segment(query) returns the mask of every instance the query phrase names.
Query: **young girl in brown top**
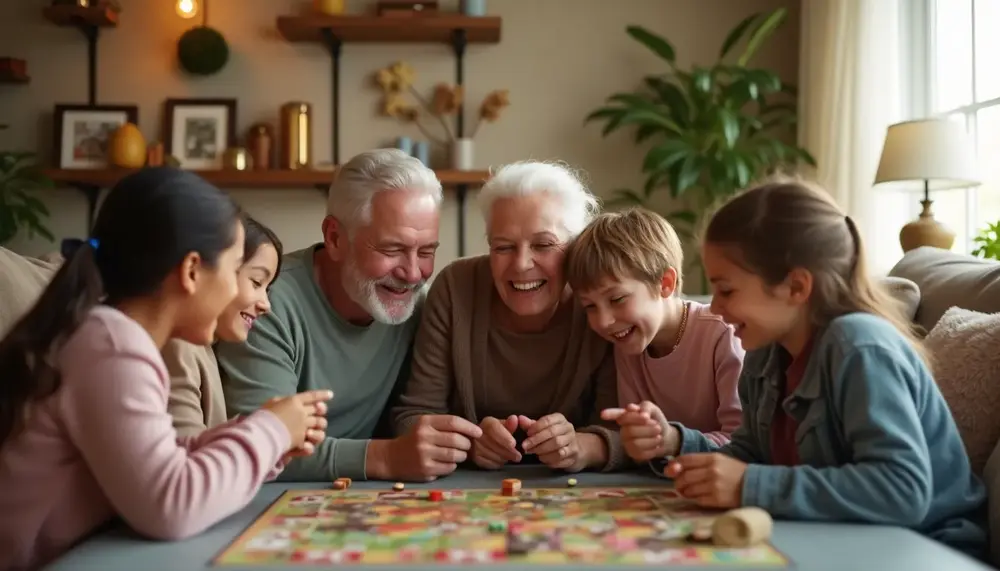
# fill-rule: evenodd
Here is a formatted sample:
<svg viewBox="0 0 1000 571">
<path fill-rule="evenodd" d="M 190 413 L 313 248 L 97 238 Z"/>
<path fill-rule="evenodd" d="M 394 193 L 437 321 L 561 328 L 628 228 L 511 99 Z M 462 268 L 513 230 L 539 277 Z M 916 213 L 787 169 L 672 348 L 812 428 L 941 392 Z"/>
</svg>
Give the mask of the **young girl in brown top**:
<svg viewBox="0 0 1000 571">
<path fill-rule="evenodd" d="M 588 469 L 614 469 L 624 461 L 616 427 L 601 424 L 600 409 L 617 405 L 616 379 L 612 346 L 589 328 L 584 310 L 576 303 L 562 275 L 565 245 L 585 227 L 597 209 L 597 201 L 571 172 L 562 166 L 526 161 L 503 167 L 485 184 L 479 196 L 488 234 L 489 254 L 456 261 L 439 272 L 428 294 L 413 351 L 412 375 L 392 415 L 397 432 L 404 433 L 426 427 L 428 415 L 448 415 L 460 418 L 434 424 L 437 432 L 469 422 L 479 425 L 482 435 L 471 439 L 458 432 L 431 439 L 457 449 L 449 458 L 466 456 L 481 468 L 496 469 L 509 462 L 521 462 L 525 453 L 553 468 L 577 471 Z"/>
<path fill-rule="evenodd" d="M 171 377 L 171 390 L 167 404 L 179 436 L 196 435 L 204 430 L 226 422 L 226 408 L 218 364 L 212 347 L 196 345 L 179 340 L 171 340 L 161 351 Z M 244 342 L 254 321 L 269 310 L 268 289 L 280 271 L 282 244 L 273 231 L 248 215 L 244 215 L 242 220 L 245 233 L 243 260 L 237 279 L 238 295 L 218 319 L 216 339 L 234 342 Z"/>
</svg>

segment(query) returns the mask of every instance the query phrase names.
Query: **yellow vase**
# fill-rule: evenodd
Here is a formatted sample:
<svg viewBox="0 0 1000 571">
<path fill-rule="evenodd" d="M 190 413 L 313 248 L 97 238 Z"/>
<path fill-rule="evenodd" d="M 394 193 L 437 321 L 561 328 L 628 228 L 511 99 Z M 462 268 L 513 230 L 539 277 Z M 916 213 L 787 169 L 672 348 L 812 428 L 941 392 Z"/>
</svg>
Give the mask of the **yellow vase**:
<svg viewBox="0 0 1000 571">
<path fill-rule="evenodd" d="M 314 0 L 314 10 L 325 15 L 341 15 L 344 11 L 344 0 Z"/>
</svg>

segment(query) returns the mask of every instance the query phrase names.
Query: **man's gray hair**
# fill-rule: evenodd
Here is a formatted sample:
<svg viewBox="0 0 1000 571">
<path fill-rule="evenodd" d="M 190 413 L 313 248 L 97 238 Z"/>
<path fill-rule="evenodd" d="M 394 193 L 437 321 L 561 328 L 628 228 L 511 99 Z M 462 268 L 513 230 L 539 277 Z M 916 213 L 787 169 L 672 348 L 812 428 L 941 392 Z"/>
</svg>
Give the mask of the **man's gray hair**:
<svg viewBox="0 0 1000 571">
<path fill-rule="evenodd" d="M 586 187 L 579 177 L 565 164 L 534 161 L 522 161 L 506 165 L 498 169 L 483 186 L 478 196 L 479 206 L 488 231 L 492 207 L 496 200 L 516 196 L 526 196 L 542 192 L 553 195 L 562 202 L 561 223 L 570 238 L 574 238 L 580 233 L 600 210 L 600 202 Z"/>
<path fill-rule="evenodd" d="M 443 188 L 434 171 L 415 158 L 397 149 L 386 148 L 372 150 L 360 153 L 338 168 L 328 192 L 327 215 L 336 217 L 340 222 L 350 228 L 359 223 L 366 224 L 371 221 L 371 206 L 373 198 L 378 192 L 396 190 L 431 196 L 436 204 L 440 205 L 443 199 Z"/>
</svg>

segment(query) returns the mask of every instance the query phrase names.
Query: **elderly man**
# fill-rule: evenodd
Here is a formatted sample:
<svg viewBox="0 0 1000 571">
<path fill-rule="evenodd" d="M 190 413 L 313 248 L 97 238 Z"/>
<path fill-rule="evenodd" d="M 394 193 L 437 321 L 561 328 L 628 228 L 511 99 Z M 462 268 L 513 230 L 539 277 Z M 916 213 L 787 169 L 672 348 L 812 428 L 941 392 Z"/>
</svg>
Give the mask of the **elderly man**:
<svg viewBox="0 0 1000 571">
<path fill-rule="evenodd" d="M 380 479 L 428 480 L 454 470 L 481 432 L 475 424 L 453 416 L 430 417 L 405 435 L 392 440 L 376 439 L 383 421 L 383 414 L 398 385 L 406 381 L 410 352 L 427 283 L 432 273 L 437 246 L 442 187 L 434 172 L 412 157 L 393 149 L 381 149 L 359 154 L 341 168 L 330 188 L 322 242 L 288 255 L 270 293 L 271 311 L 254 323 L 245 344 L 221 343 L 215 349 L 225 378 L 224 389 L 229 416 L 249 413 L 273 397 L 291 395 L 309 389 L 331 389 L 335 396 L 329 404 L 327 437 L 311 455 L 293 459 L 280 477 L 285 480 Z"/>
</svg>

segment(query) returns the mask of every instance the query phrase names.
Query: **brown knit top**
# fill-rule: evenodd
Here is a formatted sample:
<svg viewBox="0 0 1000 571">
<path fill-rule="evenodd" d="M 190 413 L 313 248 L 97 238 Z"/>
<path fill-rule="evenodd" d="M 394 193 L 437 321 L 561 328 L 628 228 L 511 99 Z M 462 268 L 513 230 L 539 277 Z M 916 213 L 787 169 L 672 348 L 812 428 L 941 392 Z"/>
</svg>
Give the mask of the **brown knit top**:
<svg viewBox="0 0 1000 571">
<path fill-rule="evenodd" d="M 612 347 L 589 328 L 584 310 L 576 303 L 559 310 L 547 330 L 539 333 L 519 333 L 505 330 L 493 322 L 491 309 L 496 294 L 487 255 L 456 260 L 440 272 L 429 291 L 413 351 L 412 374 L 391 414 L 397 433 L 403 433 L 423 414 L 455 414 L 477 424 L 487 416 L 502 419 L 512 414 L 536 419 L 559 411 L 580 431 L 602 435 L 608 446 L 608 461 L 603 470 L 608 471 L 621 467 L 625 459 L 616 425 L 601 422 L 599 415 L 603 408 L 617 406 L 616 374 Z"/>
</svg>

